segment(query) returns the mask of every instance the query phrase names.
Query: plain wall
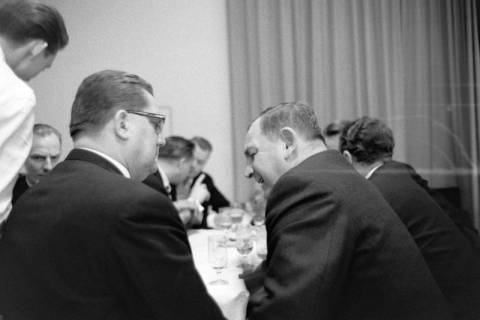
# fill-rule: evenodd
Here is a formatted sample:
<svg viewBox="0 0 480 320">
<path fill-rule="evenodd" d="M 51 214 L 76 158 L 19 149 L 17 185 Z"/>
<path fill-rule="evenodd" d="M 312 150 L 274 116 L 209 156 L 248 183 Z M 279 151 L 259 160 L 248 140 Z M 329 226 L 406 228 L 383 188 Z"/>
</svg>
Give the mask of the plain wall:
<svg viewBox="0 0 480 320">
<path fill-rule="evenodd" d="M 227 46 L 226 1 L 221 0 L 43 0 L 53 5 L 63 14 L 71 41 L 65 50 L 60 51 L 52 67 L 33 80 L 31 84 L 37 95 L 36 122 L 48 123 L 59 129 L 64 138 L 64 157 L 73 146 L 68 131 L 71 105 L 80 82 L 91 73 L 105 69 L 117 69 L 139 74 L 153 85 L 156 101 L 161 105 L 171 107 L 170 133 L 190 138 L 195 135 L 204 136 L 212 142 L 214 151 L 206 169 L 213 177 L 218 187 L 229 199 L 233 201 L 233 168 Z"/>
</svg>

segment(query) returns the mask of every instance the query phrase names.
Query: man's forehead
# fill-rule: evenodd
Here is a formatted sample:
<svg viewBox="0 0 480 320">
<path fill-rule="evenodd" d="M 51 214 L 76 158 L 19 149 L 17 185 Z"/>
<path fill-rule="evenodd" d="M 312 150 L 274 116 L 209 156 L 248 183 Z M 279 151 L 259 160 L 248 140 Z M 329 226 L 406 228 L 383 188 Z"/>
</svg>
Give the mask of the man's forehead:
<svg viewBox="0 0 480 320">
<path fill-rule="evenodd" d="M 145 101 L 146 103 L 145 107 L 145 111 L 151 112 L 154 113 L 160 113 L 160 107 L 159 105 L 155 103 L 155 100 L 153 96 L 148 91 L 144 90 Z"/>
<path fill-rule="evenodd" d="M 194 154 L 195 158 L 200 158 L 205 159 L 203 158 L 208 158 L 210 154 L 210 151 L 201 149 L 201 148 L 196 145 L 196 147 L 194 149 Z"/>
<path fill-rule="evenodd" d="M 54 140 L 54 144 L 56 144 L 60 145 L 60 140 L 56 134 L 55 133 L 51 133 L 42 136 L 34 134 L 33 137 L 32 147 L 36 146 L 51 145 Z"/>
</svg>

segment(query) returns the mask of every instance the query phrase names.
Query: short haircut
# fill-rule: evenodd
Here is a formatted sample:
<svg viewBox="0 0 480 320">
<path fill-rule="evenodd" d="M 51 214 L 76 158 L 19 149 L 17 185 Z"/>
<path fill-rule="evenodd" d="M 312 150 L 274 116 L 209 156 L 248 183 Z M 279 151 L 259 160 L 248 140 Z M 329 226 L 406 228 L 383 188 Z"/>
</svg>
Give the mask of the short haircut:
<svg viewBox="0 0 480 320">
<path fill-rule="evenodd" d="M 195 146 L 194 143 L 189 140 L 179 136 L 170 136 L 166 138 L 165 144 L 159 147 L 158 158 L 163 159 L 174 160 L 178 160 L 183 158 L 188 159 L 192 159 Z"/>
<path fill-rule="evenodd" d="M 322 140 L 324 143 L 324 138 L 319 127 L 317 118 L 312 107 L 306 104 L 298 102 L 286 102 L 264 109 L 258 118 L 261 118 L 260 122 L 261 132 L 268 137 L 275 138 L 279 137 L 281 128 L 288 126 L 303 134 L 306 139 L 311 140 Z"/>
<path fill-rule="evenodd" d="M 339 144 L 341 152 L 346 151 L 350 152 L 357 162 L 368 164 L 371 164 L 379 160 L 388 159 L 392 157 L 394 146 L 394 140 L 392 130 L 384 123 L 378 119 L 367 117 L 363 117 L 354 121 L 342 131 Z"/>
<path fill-rule="evenodd" d="M 38 123 L 34 125 L 33 130 L 33 134 L 37 136 L 44 137 L 53 134 L 59 139 L 60 145 L 62 144 L 62 139 L 61 135 L 59 131 L 53 127 L 47 124 L 39 123 Z"/>
<path fill-rule="evenodd" d="M 198 136 L 196 136 L 189 140 L 200 147 L 200 149 L 210 152 L 213 150 L 212 144 L 206 139 L 202 137 Z"/>
<path fill-rule="evenodd" d="M 153 95 L 153 90 L 151 85 L 139 76 L 122 71 L 110 70 L 105 70 L 93 74 L 84 79 L 77 91 L 73 104 L 71 113 L 70 130 L 70 134 L 73 139 L 83 132 L 90 132 L 99 130 L 109 121 L 116 111 L 122 109 L 141 110 L 145 108 L 146 102 L 145 91 Z"/>
<path fill-rule="evenodd" d="M 11 41 L 21 44 L 33 39 L 39 39 L 45 41 L 48 45 L 45 51 L 50 54 L 54 54 L 67 45 L 69 40 L 64 21 L 60 13 L 52 6 L 32 0 L 7 0 L 0 8 L 0 34 Z"/>
<path fill-rule="evenodd" d="M 323 131 L 324 138 L 325 137 L 330 137 L 334 136 L 339 135 L 342 133 L 343 129 L 351 123 L 351 121 L 345 120 L 342 120 L 338 121 L 332 122 L 327 125 Z"/>
</svg>

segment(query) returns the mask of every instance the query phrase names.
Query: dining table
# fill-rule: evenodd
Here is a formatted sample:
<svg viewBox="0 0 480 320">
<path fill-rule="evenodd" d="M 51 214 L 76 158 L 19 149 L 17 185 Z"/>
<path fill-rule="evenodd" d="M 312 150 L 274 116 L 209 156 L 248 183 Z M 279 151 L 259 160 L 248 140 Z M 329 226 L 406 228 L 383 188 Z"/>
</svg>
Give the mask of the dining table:
<svg viewBox="0 0 480 320">
<path fill-rule="evenodd" d="M 252 268 L 261 263 L 261 259 L 256 253 L 258 245 L 254 245 L 254 248 L 250 254 L 242 257 L 236 250 L 234 241 L 229 240 L 225 230 L 205 229 L 192 229 L 188 231 L 188 237 L 192 251 L 192 254 L 195 266 L 201 277 L 206 287 L 208 292 L 218 305 L 226 318 L 229 320 L 246 320 L 246 311 L 249 295 L 248 291 L 243 280 L 239 277 L 243 272 L 241 264 L 248 261 Z M 225 284 L 211 284 L 217 277 L 216 271 L 209 265 L 208 258 L 208 237 L 212 235 L 225 235 L 227 239 L 227 265 L 220 274 L 220 278 L 228 282 Z"/>
</svg>

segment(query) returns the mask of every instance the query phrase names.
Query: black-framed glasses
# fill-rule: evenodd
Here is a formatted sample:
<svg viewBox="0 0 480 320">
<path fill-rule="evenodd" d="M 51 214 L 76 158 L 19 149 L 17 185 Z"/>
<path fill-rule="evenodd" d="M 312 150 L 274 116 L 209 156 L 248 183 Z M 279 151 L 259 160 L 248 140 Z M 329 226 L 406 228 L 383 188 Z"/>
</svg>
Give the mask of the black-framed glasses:
<svg viewBox="0 0 480 320">
<path fill-rule="evenodd" d="M 149 120 L 153 125 L 156 133 L 159 134 L 162 132 L 166 118 L 166 116 L 162 114 L 153 113 L 137 110 L 133 110 L 127 109 L 126 112 L 129 113 L 147 117 Z"/>
</svg>

